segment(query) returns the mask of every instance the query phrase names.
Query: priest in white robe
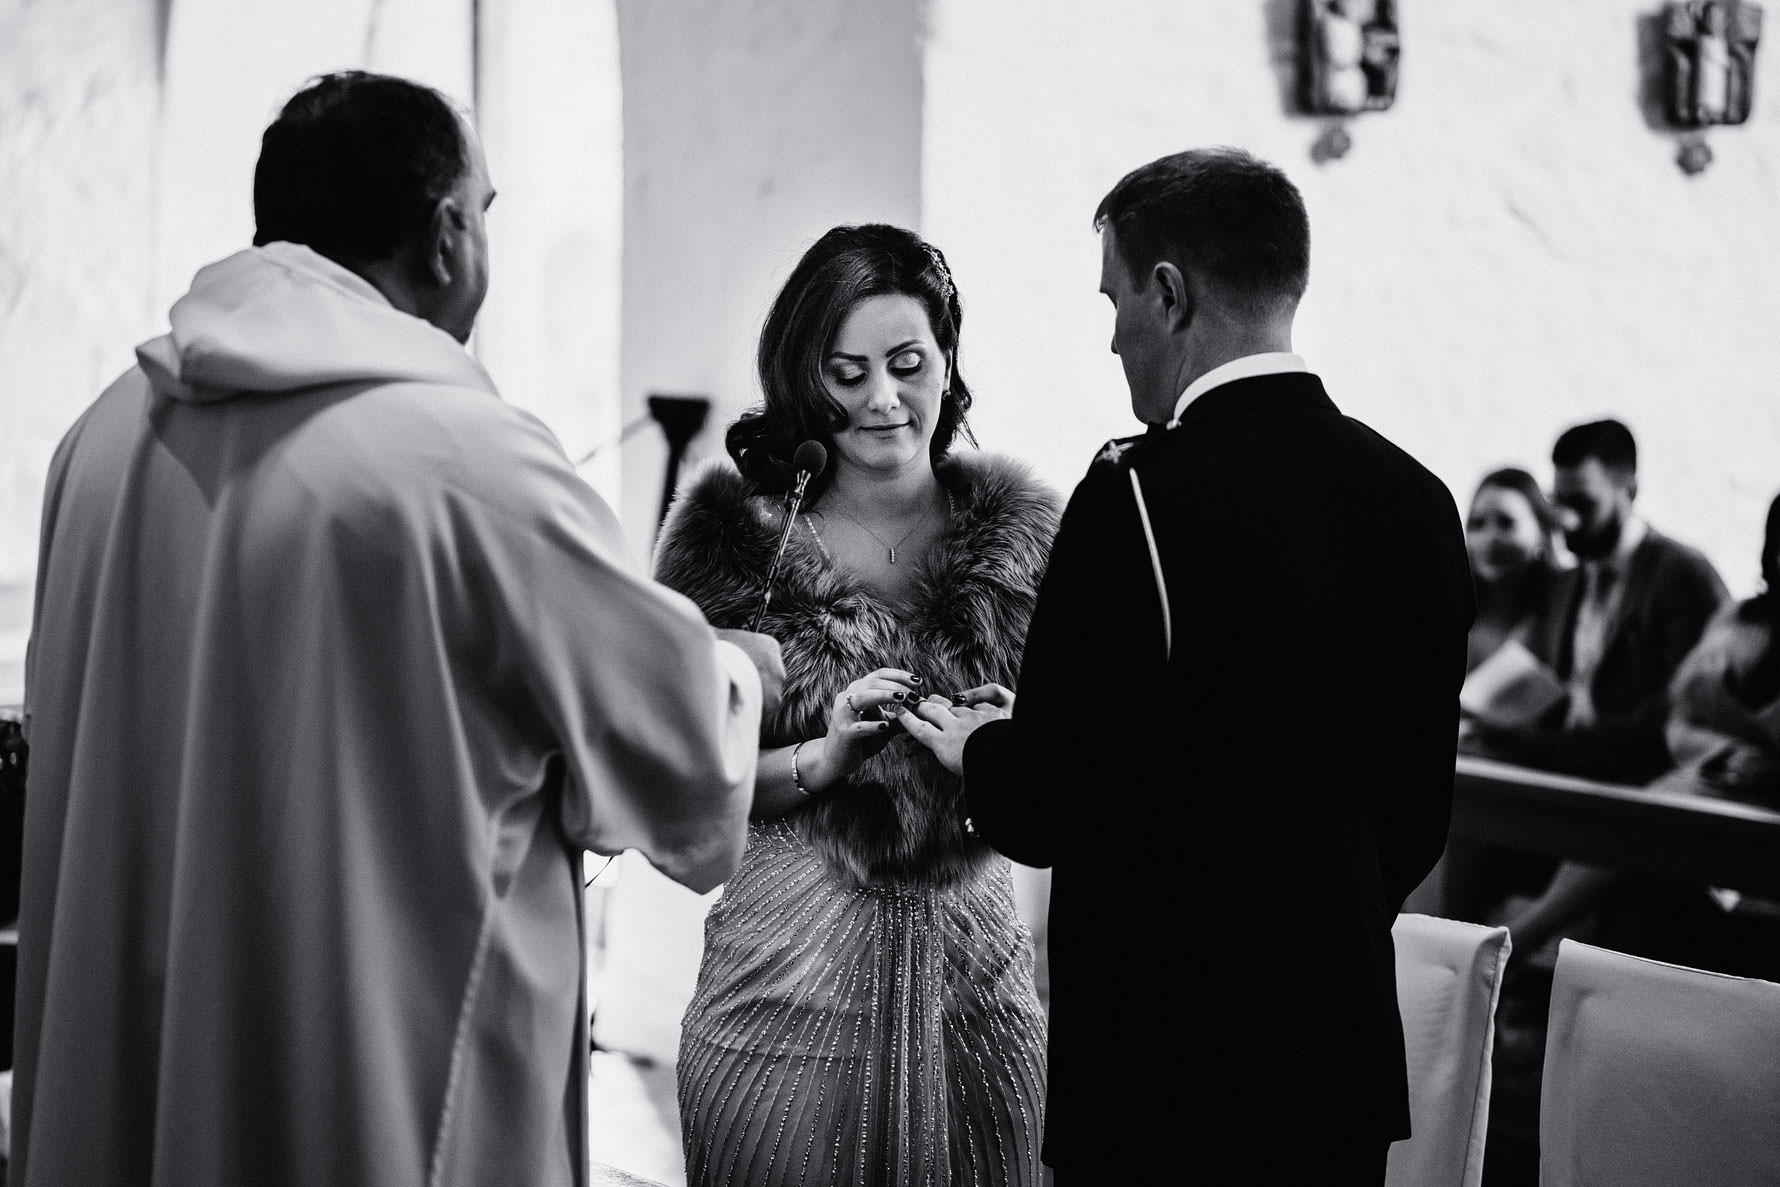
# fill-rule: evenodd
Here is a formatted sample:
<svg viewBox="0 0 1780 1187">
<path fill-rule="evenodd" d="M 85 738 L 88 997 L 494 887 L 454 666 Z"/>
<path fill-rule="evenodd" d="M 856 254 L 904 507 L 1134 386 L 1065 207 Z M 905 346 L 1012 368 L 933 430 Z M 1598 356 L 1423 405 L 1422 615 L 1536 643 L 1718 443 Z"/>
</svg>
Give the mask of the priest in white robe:
<svg viewBox="0 0 1780 1187">
<path fill-rule="evenodd" d="M 503 400 L 464 346 L 487 283 L 483 213 L 493 194 L 473 129 L 436 93 L 400 80 L 342 74 L 299 92 L 267 135 L 256 180 L 257 245 L 202 270 L 158 337 L 75 424 L 52 459 L 25 696 L 30 763 L 21 910 L 11 1182 L 16 1185 L 583 1184 L 588 1177 L 581 853 L 638 849 L 670 877 L 703 892 L 729 876 L 743 848 L 763 696 L 774 696 L 776 652 L 755 636 L 720 639 L 689 601 L 646 578 L 626 548 L 613 513 L 577 475 L 547 428 Z M 365 243 L 383 203 L 399 238 L 383 256 Z M 347 196 L 334 223 L 313 196 L 330 185 Z M 419 164 L 405 174 L 391 160 L 410 148 Z"/>
</svg>

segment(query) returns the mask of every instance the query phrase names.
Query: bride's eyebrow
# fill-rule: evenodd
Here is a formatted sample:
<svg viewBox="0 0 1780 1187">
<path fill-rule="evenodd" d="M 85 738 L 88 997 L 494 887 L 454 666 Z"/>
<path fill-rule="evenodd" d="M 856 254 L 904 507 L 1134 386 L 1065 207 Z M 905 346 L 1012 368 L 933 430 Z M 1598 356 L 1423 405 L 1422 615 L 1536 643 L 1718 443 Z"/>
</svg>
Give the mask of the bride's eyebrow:
<svg viewBox="0 0 1780 1187">
<path fill-rule="evenodd" d="M 856 355 L 838 351 L 831 351 L 828 357 L 831 361 L 837 359 L 850 361 L 864 363 L 869 361 L 869 357 L 862 355 Z"/>
</svg>

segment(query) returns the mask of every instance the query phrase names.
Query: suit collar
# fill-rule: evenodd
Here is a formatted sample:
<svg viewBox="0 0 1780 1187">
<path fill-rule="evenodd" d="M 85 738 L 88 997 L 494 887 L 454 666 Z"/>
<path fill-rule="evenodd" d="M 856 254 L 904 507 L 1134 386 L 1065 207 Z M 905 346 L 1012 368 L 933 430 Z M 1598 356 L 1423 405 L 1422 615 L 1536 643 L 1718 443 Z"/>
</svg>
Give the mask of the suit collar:
<svg viewBox="0 0 1780 1187">
<path fill-rule="evenodd" d="M 1178 423 L 1179 427 L 1191 426 L 1230 412 L 1293 409 L 1310 409 L 1337 412 L 1337 408 L 1327 394 L 1318 376 L 1308 371 L 1247 376 L 1218 385 L 1198 396 L 1183 412 Z"/>
<path fill-rule="evenodd" d="M 1284 351 L 1272 351 L 1240 356 L 1213 368 L 1196 378 L 1177 399 L 1169 427 L 1179 423 L 1185 410 L 1200 396 L 1208 391 L 1238 379 L 1271 374 L 1308 372 L 1308 368 L 1303 358 L 1294 352 Z"/>
</svg>

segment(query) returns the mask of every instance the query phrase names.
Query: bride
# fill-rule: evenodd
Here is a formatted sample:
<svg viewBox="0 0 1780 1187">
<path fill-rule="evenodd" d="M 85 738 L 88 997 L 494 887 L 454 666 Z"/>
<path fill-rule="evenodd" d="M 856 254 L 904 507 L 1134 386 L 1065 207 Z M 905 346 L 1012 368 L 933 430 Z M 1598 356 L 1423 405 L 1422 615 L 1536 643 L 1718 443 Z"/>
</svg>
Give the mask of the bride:
<svg viewBox="0 0 1780 1187">
<path fill-rule="evenodd" d="M 806 252 L 771 307 L 758 348 L 764 404 L 739 418 L 726 435 L 730 458 L 697 474 L 671 509 L 657 553 L 657 577 L 693 598 L 716 626 L 748 625 L 783 524 L 792 452 L 807 439 L 827 446 L 828 468 L 811 479 L 760 629 L 779 638 L 788 672 L 782 706 L 764 726 L 750 839 L 742 864 L 709 913 L 700 975 L 682 1026 L 677 1085 L 690 1184 L 1038 1184 L 1045 1076 L 1045 1019 L 1034 987 L 1032 939 L 1016 914 L 1010 865 L 967 832 L 960 783 L 884 712 L 935 693 L 1009 706 L 1026 628 L 1057 521 L 1059 500 L 1014 461 L 951 449 L 972 399 L 956 365 L 961 301 L 939 250 L 900 227 L 836 226 Z"/>
</svg>

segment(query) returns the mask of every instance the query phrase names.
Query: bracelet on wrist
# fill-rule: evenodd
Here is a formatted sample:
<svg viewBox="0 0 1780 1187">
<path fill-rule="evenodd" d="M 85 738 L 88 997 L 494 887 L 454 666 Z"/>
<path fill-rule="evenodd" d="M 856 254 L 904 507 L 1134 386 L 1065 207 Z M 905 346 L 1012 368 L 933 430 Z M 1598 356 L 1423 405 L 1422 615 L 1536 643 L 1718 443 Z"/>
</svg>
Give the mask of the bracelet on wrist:
<svg viewBox="0 0 1780 1187">
<path fill-rule="evenodd" d="M 801 748 L 809 739 L 798 741 L 792 748 L 790 765 L 792 780 L 795 789 L 802 797 L 811 798 L 812 792 L 804 784 L 798 767 L 798 755 Z"/>
</svg>

